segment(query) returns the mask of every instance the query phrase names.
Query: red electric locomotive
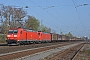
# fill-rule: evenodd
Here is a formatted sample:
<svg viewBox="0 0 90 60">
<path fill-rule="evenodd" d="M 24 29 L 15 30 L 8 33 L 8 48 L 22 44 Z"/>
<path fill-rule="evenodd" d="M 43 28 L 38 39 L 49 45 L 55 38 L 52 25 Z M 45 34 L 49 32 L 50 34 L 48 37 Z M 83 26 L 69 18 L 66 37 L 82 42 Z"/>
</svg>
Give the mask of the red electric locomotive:
<svg viewBox="0 0 90 60">
<path fill-rule="evenodd" d="M 13 44 L 11 43 L 20 44 L 35 43 L 39 43 L 46 42 L 51 42 L 51 34 L 47 33 L 45 33 L 38 31 L 25 30 L 21 28 L 13 28 L 15 29 L 10 28 L 8 31 L 7 36 L 6 34 L 7 39 L 7 41 L 6 39 L 7 44 Z"/>
</svg>

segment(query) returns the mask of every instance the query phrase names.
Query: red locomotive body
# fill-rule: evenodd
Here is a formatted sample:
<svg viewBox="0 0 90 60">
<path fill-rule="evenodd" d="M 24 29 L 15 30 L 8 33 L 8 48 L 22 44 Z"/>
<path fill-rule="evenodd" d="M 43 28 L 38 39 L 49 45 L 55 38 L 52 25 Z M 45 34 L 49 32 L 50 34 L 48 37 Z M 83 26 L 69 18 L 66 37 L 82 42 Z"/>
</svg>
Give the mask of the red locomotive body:
<svg viewBox="0 0 90 60">
<path fill-rule="evenodd" d="M 8 44 L 17 43 L 21 43 L 19 44 L 24 43 L 37 43 L 46 42 L 50 42 L 51 40 L 51 35 L 48 33 L 39 32 L 35 31 L 25 30 L 21 28 L 16 28 L 14 29 L 9 29 L 7 36 L 6 35 L 7 39 L 6 41 Z"/>
</svg>

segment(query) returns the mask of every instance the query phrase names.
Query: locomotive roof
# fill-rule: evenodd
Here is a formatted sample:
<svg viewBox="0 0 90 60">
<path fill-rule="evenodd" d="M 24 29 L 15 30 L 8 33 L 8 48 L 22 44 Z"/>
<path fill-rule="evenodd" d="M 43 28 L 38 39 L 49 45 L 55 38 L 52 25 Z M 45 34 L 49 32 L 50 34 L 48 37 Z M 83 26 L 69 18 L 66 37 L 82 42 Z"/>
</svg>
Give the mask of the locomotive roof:
<svg viewBox="0 0 90 60">
<path fill-rule="evenodd" d="M 20 28 L 9 28 L 9 30 L 13 30 L 22 29 L 29 32 L 41 32 L 47 34 L 49 33 L 46 32 L 38 31 L 26 29 Z"/>
</svg>

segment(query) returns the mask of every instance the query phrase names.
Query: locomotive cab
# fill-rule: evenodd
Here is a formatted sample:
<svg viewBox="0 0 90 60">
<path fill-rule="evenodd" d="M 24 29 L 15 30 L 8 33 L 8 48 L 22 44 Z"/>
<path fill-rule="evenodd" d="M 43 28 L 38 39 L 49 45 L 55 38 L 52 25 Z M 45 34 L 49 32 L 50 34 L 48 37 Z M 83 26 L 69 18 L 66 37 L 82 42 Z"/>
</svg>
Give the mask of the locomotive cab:
<svg viewBox="0 0 90 60">
<path fill-rule="evenodd" d="M 13 43 L 17 43 L 18 33 L 18 29 L 12 29 L 8 30 L 8 32 L 6 38 L 7 38 L 6 42 L 9 44 Z"/>
</svg>

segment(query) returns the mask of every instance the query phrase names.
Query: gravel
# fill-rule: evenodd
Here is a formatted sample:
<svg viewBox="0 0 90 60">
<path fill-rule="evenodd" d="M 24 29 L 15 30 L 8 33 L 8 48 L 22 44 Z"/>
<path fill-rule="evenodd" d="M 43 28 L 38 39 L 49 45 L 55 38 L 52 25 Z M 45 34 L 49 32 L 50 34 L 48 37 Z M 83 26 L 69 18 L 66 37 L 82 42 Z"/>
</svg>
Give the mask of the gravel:
<svg viewBox="0 0 90 60">
<path fill-rule="evenodd" d="M 77 45 L 81 43 L 75 43 L 77 44 L 73 44 L 65 46 L 60 47 L 53 49 L 52 49 L 45 51 L 37 53 L 27 56 L 17 59 L 14 60 L 43 60 L 43 58 L 49 56 L 50 55 L 58 52 L 69 48 Z"/>
<path fill-rule="evenodd" d="M 89 44 L 85 44 L 84 46 L 75 59 L 76 60 L 90 60 L 90 42 Z"/>
</svg>

